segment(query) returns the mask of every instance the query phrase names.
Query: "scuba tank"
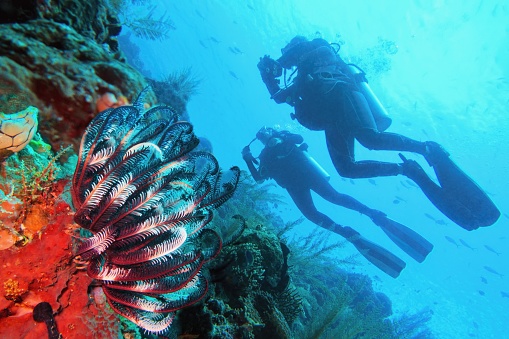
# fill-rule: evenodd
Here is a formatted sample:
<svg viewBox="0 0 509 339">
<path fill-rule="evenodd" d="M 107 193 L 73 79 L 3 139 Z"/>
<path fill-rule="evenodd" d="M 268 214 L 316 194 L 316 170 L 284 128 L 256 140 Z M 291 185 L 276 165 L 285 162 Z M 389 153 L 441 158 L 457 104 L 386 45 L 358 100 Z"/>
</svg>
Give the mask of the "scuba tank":
<svg viewBox="0 0 509 339">
<path fill-rule="evenodd" d="M 304 154 L 311 171 L 318 173 L 319 175 L 328 181 L 330 180 L 330 176 L 326 170 L 311 156 L 310 156 L 308 152 L 304 150 L 302 150 L 301 154 Z"/>
<path fill-rule="evenodd" d="M 365 72 L 360 68 L 356 65 L 352 64 L 347 64 L 347 69 L 349 73 L 355 81 L 359 87 L 361 92 L 364 96 L 370 108 L 378 130 L 381 132 L 385 131 L 391 124 L 392 120 L 384 107 L 372 90 L 369 85 L 367 80 L 365 76 Z"/>
</svg>

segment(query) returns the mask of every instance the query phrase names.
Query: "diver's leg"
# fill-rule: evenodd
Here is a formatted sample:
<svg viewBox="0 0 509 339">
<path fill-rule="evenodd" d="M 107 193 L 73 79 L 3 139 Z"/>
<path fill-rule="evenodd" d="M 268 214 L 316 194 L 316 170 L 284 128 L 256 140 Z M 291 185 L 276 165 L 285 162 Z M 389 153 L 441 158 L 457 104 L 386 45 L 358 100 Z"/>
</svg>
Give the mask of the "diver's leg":
<svg viewBox="0 0 509 339">
<path fill-rule="evenodd" d="M 376 130 L 367 128 L 363 128 L 356 131 L 355 136 L 361 145 L 371 150 L 382 150 L 405 151 L 418 153 L 425 156 L 427 153 L 426 143 L 415 140 L 396 133 L 380 132 Z"/>
<path fill-rule="evenodd" d="M 337 171 L 341 176 L 351 178 L 368 178 L 382 176 L 395 176 L 402 173 L 400 164 L 375 161 L 355 161 L 354 154 L 354 137 L 343 133 L 340 128 L 336 128 L 336 126 L 331 126 L 325 131 L 328 150 L 332 161 Z"/>
<path fill-rule="evenodd" d="M 324 214 L 318 211 L 315 206 L 312 199 L 311 192 L 309 189 L 287 187 L 287 190 L 297 207 L 307 219 L 321 227 L 328 228 L 335 224 L 334 221 Z"/>
<path fill-rule="evenodd" d="M 431 167 L 437 158 L 441 158 L 444 154 L 449 155 L 438 143 L 431 141 L 421 142 L 396 133 L 383 132 L 379 132 L 375 122 L 368 103 L 363 95 L 358 92 L 354 91 L 348 96 L 347 105 L 351 127 L 351 130 L 354 131 L 355 137 L 363 146 L 371 150 L 384 150 L 405 151 L 417 153 L 424 155 Z"/>
<path fill-rule="evenodd" d="M 310 188 L 323 198 L 328 201 L 336 205 L 342 206 L 346 208 L 354 210 L 360 213 L 371 217 L 373 210 L 359 201 L 349 195 L 343 194 L 334 189 L 326 179 L 320 178 L 320 180 L 316 180 Z"/>
</svg>

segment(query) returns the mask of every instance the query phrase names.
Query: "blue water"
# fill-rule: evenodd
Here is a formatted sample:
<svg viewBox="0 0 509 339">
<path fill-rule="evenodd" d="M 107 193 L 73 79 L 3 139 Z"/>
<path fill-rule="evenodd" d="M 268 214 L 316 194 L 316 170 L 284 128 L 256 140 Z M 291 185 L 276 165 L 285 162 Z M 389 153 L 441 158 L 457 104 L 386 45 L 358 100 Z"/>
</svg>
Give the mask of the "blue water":
<svg viewBox="0 0 509 339">
<path fill-rule="evenodd" d="M 131 39 L 142 48 L 142 61 L 153 77 L 159 79 L 172 72 L 191 67 L 194 75 L 201 80 L 198 93 L 191 98 L 188 109 L 197 134 L 212 140 L 215 155 L 224 169 L 236 164 L 247 171 L 239 151 L 250 141 L 261 126 L 281 127 L 303 135 L 313 155 L 331 175 L 331 184 L 342 192 L 350 194 L 371 207 L 382 210 L 392 218 L 413 228 L 436 246 L 423 264 L 416 263 L 397 247 L 368 219 L 350 211 L 335 207 L 317 198 L 317 206 L 339 223 L 353 226 L 365 236 L 385 246 L 407 262 L 407 266 L 397 280 L 386 276 L 368 263 L 354 269 L 374 277 L 376 290 L 386 293 L 392 300 L 395 314 L 430 308 L 435 313 L 429 324 L 437 338 L 509 338 L 509 298 L 502 297 L 501 291 L 509 292 L 509 178 L 509 133 L 509 3 L 505 1 L 398 0 L 384 1 L 292 1 L 288 0 L 218 1 L 160 1 L 157 12 L 166 10 L 176 28 L 167 40 L 150 42 Z M 445 146 L 454 160 L 484 188 L 504 214 L 494 226 L 468 232 L 451 222 L 429 203 L 420 190 L 406 185 L 400 177 L 348 180 L 342 180 L 334 169 L 328 155 L 322 133 L 307 131 L 290 119 L 291 107 L 276 104 L 271 100 L 256 67 L 259 57 L 268 54 L 276 58 L 280 56 L 280 49 L 296 34 L 342 42 L 341 54 L 344 59 L 355 60 L 368 70 L 370 85 L 387 108 L 394 122 L 389 130 L 420 140 L 434 140 Z M 358 158 L 398 161 L 397 152 L 371 152 L 358 146 Z M 273 188 L 288 199 L 288 206 L 280 207 L 284 220 L 296 220 L 300 215 L 282 189 Z M 307 221 L 300 225 L 300 232 L 310 231 L 315 226 Z M 262 146 L 254 142 L 252 149 L 255 156 Z M 501 277 L 487 271 L 485 265 L 501 273 Z M 421 157 L 415 157 L 424 167 L 428 167 Z M 476 249 L 468 249 L 459 239 Z M 485 245 L 497 251 L 499 255 L 488 250 Z M 444 237 L 455 240 L 457 246 Z M 355 251 L 352 246 L 343 251 Z"/>
</svg>

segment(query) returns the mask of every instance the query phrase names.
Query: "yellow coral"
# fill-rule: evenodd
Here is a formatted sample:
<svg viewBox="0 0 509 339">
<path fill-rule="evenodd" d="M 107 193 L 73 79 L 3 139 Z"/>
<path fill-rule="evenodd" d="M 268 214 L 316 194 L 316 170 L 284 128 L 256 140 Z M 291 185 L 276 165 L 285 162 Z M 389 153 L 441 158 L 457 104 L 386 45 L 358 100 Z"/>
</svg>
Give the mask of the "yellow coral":
<svg viewBox="0 0 509 339">
<path fill-rule="evenodd" d="M 9 279 L 4 282 L 4 295 L 6 299 L 14 301 L 19 301 L 21 300 L 21 296 L 26 292 L 25 290 L 19 287 L 19 283 L 17 280 Z"/>
</svg>

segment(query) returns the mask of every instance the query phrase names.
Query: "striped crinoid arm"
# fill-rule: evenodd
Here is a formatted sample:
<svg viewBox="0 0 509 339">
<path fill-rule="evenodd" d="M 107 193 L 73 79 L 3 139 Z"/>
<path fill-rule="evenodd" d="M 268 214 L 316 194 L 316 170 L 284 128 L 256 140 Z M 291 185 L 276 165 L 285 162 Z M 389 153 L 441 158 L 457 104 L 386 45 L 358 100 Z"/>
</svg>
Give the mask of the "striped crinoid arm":
<svg viewBox="0 0 509 339">
<path fill-rule="evenodd" d="M 147 172 L 151 173 L 153 169 L 153 165 L 158 162 L 157 158 L 154 158 L 154 154 L 158 154 L 157 146 L 150 144 L 140 144 L 124 156 L 122 161 L 111 170 L 105 177 L 101 177 L 100 181 L 92 189 L 75 214 L 75 221 L 83 227 L 96 232 L 111 222 L 117 212 L 123 207 L 125 202 L 137 189 L 137 183 L 141 186 L 140 179 L 147 177 Z"/>
<path fill-rule="evenodd" d="M 183 216 L 171 215 L 156 215 L 146 219 L 129 223 L 123 223 L 118 227 L 119 232 L 114 243 L 110 247 L 111 250 L 127 251 L 143 246 L 155 236 L 160 236 L 175 228 L 183 227 L 187 230 L 191 228 L 200 227 L 201 224 L 208 221 L 210 217 L 206 214 L 198 214 L 194 215 L 187 215 Z"/>
<path fill-rule="evenodd" d="M 158 334 L 164 335 L 166 331 L 168 331 L 173 321 L 175 316 L 174 312 L 163 313 L 159 313 L 147 311 L 143 311 L 114 301 L 109 299 L 109 304 L 115 312 L 123 316 L 135 324 L 147 331 Z"/>
<path fill-rule="evenodd" d="M 176 159 L 192 151 L 199 144 L 199 140 L 193 132 L 193 127 L 191 123 L 184 121 L 179 121 L 170 125 L 161 133 L 161 137 L 157 144 L 163 152 L 165 159 Z"/>
<path fill-rule="evenodd" d="M 207 186 L 205 183 L 198 188 L 197 192 L 204 191 L 207 193 L 200 203 L 199 206 L 200 209 L 216 209 L 228 200 L 234 193 L 240 177 L 240 169 L 236 166 L 231 168 L 227 175 L 221 172 L 209 177 L 209 180 Z"/>
<path fill-rule="evenodd" d="M 162 234 L 149 237 L 131 245 L 131 250 L 127 250 L 127 246 L 121 247 L 117 250 L 108 252 L 108 259 L 110 263 L 118 265 L 130 265 L 149 261 L 161 257 L 165 256 L 178 250 L 184 243 L 187 239 L 187 233 L 183 227 L 175 227 L 170 229 Z"/>
<path fill-rule="evenodd" d="M 201 274 L 197 274 L 192 279 L 179 289 L 174 292 L 159 294 L 147 294 L 136 292 L 121 290 L 103 286 L 103 289 L 110 302 L 112 301 L 118 303 L 144 311 L 162 313 L 169 312 L 173 312 L 193 304 L 201 300 L 206 293 L 208 288 L 208 282 Z"/>
<path fill-rule="evenodd" d="M 76 255 L 80 256 L 81 260 L 90 260 L 95 257 L 106 251 L 115 241 L 116 236 L 119 232 L 112 226 L 103 229 L 99 232 L 95 234 L 91 237 L 86 239 L 81 243 L 79 244 L 78 249 Z"/>
<path fill-rule="evenodd" d="M 201 253 L 195 253 L 191 252 L 174 256 L 170 254 L 140 263 L 125 265 L 118 265 L 110 263 L 104 255 L 94 258 L 89 264 L 87 270 L 89 277 L 100 280 L 129 282 L 153 279 L 176 272 L 180 269 L 184 267 L 189 270 L 194 270 L 193 267 L 198 268 L 202 267 L 203 259 Z"/>
<path fill-rule="evenodd" d="M 196 260 L 174 270 L 164 276 L 152 279 L 132 281 L 125 281 L 103 280 L 102 282 L 103 286 L 113 289 L 143 293 L 154 294 L 159 294 L 172 293 L 180 290 L 190 282 L 199 272 L 203 264 L 203 261 L 200 257 L 200 260 Z"/>
<path fill-rule="evenodd" d="M 181 213 L 188 214 L 195 208 L 196 204 L 193 200 L 194 192 L 190 184 L 184 181 L 176 181 L 170 175 L 159 178 L 149 178 L 151 184 L 139 188 L 130 196 L 126 200 L 122 208 L 117 214 L 115 218 L 112 222 L 118 222 L 126 217 L 130 215 L 142 218 L 147 218 L 155 214 L 164 214 L 168 215 Z M 181 164 L 177 164 L 174 171 L 180 171 Z"/>
<path fill-rule="evenodd" d="M 77 208 L 86 197 L 84 194 L 88 187 L 85 183 L 99 171 L 108 161 L 114 157 L 115 150 L 119 149 L 120 145 L 126 143 L 128 139 L 129 132 L 132 128 L 140 116 L 140 112 L 133 107 L 129 106 L 123 106 L 118 108 L 105 110 L 97 115 L 91 122 L 86 129 L 81 141 L 77 167 L 73 176 L 72 185 L 72 191 L 74 204 Z M 106 154 L 108 155 L 106 160 Z"/>
<path fill-rule="evenodd" d="M 150 142 L 157 144 L 166 129 L 173 124 L 178 122 L 179 118 L 178 114 L 169 106 L 155 106 L 145 112 L 135 128 L 131 143 Z"/>
</svg>

